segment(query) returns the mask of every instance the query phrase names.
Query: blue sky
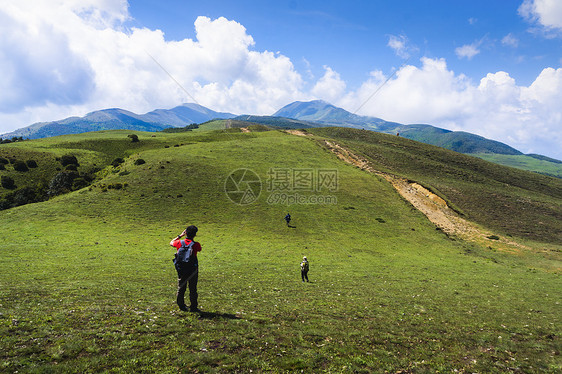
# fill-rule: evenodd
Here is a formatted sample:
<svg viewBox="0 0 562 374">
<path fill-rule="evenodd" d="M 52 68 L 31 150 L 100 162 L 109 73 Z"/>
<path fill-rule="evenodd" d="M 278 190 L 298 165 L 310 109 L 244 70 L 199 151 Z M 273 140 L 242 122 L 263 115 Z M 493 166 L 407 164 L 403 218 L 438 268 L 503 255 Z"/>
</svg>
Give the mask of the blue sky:
<svg viewBox="0 0 562 374">
<path fill-rule="evenodd" d="M 478 80 L 489 72 L 506 71 L 521 84 L 531 84 L 545 66 L 560 66 L 562 44 L 560 38 L 548 38 L 529 32 L 531 25 L 517 13 L 522 0 L 430 1 L 426 0 L 360 1 L 226 1 L 171 1 L 135 0 L 128 9 L 134 18 L 129 24 L 133 27 L 145 27 L 163 30 L 170 41 L 196 37 L 192 24 L 199 15 L 215 19 L 222 16 L 241 23 L 255 40 L 257 50 L 279 51 L 290 58 L 299 70 L 311 69 L 314 74 L 323 74 L 323 66 L 328 65 L 341 74 L 353 87 L 363 82 L 372 70 L 379 69 L 388 72 L 402 65 L 405 59 L 397 55 L 387 44 L 391 36 L 406 37 L 408 51 L 413 63 L 422 56 L 446 59 L 450 68 Z M 480 54 L 472 58 L 459 58 L 455 52 L 456 48 L 476 44 Z M 502 39 L 509 35 L 516 46 L 502 43 Z"/>
<path fill-rule="evenodd" d="M 322 99 L 350 111 L 403 123 L 426 123 L 450 129 L 467 131 L 504 142 L 526 153 L 539 153 L 562 160 L 562 0 L 490 0 L 298 1 L 208 0 L 204 1 L 106 0 L 8 0 L 0 6 L 0 95 L 0 134 L 40 121 L 49 121 L 110 107 L 118 107 L 140 113 L 194 101 L 215 110 L 237 113 L 271 114 L 289 102 Z"/>
</svg>

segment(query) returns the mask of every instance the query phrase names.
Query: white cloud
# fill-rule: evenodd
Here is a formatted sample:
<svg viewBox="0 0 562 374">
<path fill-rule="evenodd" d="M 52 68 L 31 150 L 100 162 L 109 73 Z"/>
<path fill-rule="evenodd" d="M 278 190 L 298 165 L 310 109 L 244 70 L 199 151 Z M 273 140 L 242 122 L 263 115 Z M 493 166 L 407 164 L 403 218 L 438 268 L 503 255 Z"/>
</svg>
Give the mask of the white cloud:
<svg viewBox="0 0 562 374">
<path fill-rule="evenodd" d="M 514 36 L 512 36 L 514 35 L 510 33 L 503 37 L 501 41 L 503 45 L 515 48 L 517 48 L 519 44 L 519 39 Z"/>
<path fill-rule="evenodd" d="M 119 107 L 140 113 L 159 108 L 171 107 L 193 99 L 215 110 L 243 113 L 270 114 L 289 102 L 302 98 L 302 78 L 288 58 L 278 53 L 253 51 L 254 40 L 240 23 L 220 17 L 214 20 L 200 16 L 194 23 L 196 38 L 177 41 L 167 41 L 162 31 L 143 28 L 125 29 L 123 22 L 130 18 L 127 1 L 99 0 L 37 0 L 32 2 L 10 2 L 0 10 L 0 95 L 0 133 L 10 131 L 37 121 L 53 120 L 108 107 Z M 178 81 L 182 88 L 172 80 L 169 75 Z"/>
<path fill-rule="evenodd" d="M 444 59 L 421 58 L 422 67 L 405 66 L 374 96 L 364 105 L 358 114 L 376 116 L 386 120 L 404 123 L 426 123 L 450 129 L 466 131 L 504 142 L 526 153 L 538 152 L 562 159 L 562 133 L 560 124 L 562 123 L 562 109 L 559 104 L 562 100 L 562 69 L 545 68 L 529 87 L 519 86 L 509 74 L 503 71 L 488 74 L 477 83 L 448 69 Z M 352 111 L 357 108 L 357 103 L 364 103 L 387 78 L 380 72 L 373 72 L 372 77 L 355 92 L 351 92 L 334 103 Z"/>
<path fill-rule="evenodd" d="M 329 67 L 324 66 L 325 72 L 324 76 L 318 80 L 316 84 L 311 91 L 314 97 L 320 99 L 324 100 L 328 102 L 332 102 L 339 99 L 345 92 L 346 87 L 346 83 L 341 79 L 340 75 Z"/>
<path fill-rule="evenodd" d="M 406 50 L 406 40 L 405 36 L 398 36 L 390 35 L 389 40 L 387 45 L 392 49 L 394 50 L 397 55 L 403 58 L 408 58 L 409 56 Z"/>
<path fill-rule="evenodd" d="M 562 30 L 562 2 L 559 0 L 524 0 L 524 1 L 519 8 L 519 14 L 531 22 L 537 22 L 548 30 L 556 30 L 554 29 Z"/>
<path fill-rule="evenodd" d="M 391 49 L 393 49 L 396 55 L 404 59 L 410 58 L 412 53 L 419 51 L 417 47 L 410 45 L 409 41 L 407 37 L 403 35 L 396 36 L 394 35 L 390 35 L 389 40 L 387 44 Z"/>
<path fill-rule="evenodd" d="M 456 54 L 459 59 L 466 58 L 469 60 L 473 58 L 475 56 L 480 53 L 479 47 L 479 43 L 472 43 L 474 44 L 464 45 L 455 49 Z"/>
</svg>

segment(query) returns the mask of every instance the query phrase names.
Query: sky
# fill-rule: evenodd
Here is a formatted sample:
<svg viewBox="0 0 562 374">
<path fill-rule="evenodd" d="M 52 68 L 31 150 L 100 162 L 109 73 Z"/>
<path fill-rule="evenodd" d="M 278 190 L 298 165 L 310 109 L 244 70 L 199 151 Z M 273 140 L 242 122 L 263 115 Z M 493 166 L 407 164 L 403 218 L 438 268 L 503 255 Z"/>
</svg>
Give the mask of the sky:
<svg viewBox="0 0 562 374">
<path fill-rule="evenodd" d="M 321 99 L 354 113 L 407 124 L 424 123 L 452 130 L 466 131 L 503 142 L 525 153 L 537 153 L 562 160 L 562 0 L 372 0 L 366 1 L 300 0 L 129 0 L 3 0 L 0 4 L 0 134 L 36 123 L 84 115 L 92 111 L 117 107 L 141 114 L 156 109 L 172 108 L 185 102 L 194 102 L 214 110 L 242 114 L 270 115 L 291 102 Z"/>
</svg>

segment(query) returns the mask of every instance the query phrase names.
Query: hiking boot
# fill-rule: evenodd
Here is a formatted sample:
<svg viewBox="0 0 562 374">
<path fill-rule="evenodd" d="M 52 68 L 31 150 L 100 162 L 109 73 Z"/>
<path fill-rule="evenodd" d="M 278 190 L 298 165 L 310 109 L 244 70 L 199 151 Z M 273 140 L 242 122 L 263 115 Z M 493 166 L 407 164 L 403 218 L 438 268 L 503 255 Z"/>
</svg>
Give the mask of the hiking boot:
<svg viewBox="0 0 562 374">
<path fill-rule="evenodd" d="M 199 308 L 195 307 L 194 308 L 192 307 L 188 310 L 191 312 L 195 313 L 199 313 L 202 311 Z"/>
<path fill-rule="evenodd" d="M 179 309 L 182 311 L 187 311 L 189 310 L 186 305 L 179 305 Z"/>
</svg>

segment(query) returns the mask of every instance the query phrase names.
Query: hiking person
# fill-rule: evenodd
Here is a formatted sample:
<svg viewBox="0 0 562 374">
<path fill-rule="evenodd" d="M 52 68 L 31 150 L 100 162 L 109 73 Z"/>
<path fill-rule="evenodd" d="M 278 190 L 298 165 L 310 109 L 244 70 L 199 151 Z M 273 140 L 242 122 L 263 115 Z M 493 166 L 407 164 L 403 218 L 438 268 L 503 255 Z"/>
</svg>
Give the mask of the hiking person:
<svg viewBox="0 0 562 374">
<path fill-rule="evenodd" d="M 305 282 L 305 278 L 307 283 L 308 281 L 309 283 L 308 275 L 309 267 L 309 263 L 306 256 L 305 257 L 304 255 L 303 260 L 300 265 L 301 269 L 301 274 L 302 282 Z"/>
<path fill-rule="evenodd" d="M 197 252 L 201 252 L 201 245 L 193 240 L 198 230 L 197 226 L 190 225 L 178 236 L 171 240 L 170 245 L 178 250 L 174 259 L 174 264 L 176 268 L 178 276 L 177 303 L 181 311 L 201 312 L 198 308 L 198 295 L 197 291 L 198 273 L 198 267 Z M 188 309 L 184 301 L 185 291 L 189 285 L 190 308 Z M 184 240 L 180 239 L 185 236 Z"/>
<path fill-rule="evenodd" d="M 287 224 L 287 226 L 289 226 L 291 218 L 290 214 L 288 212 L 287 214 L 284 218 Z"/>
</svg>

